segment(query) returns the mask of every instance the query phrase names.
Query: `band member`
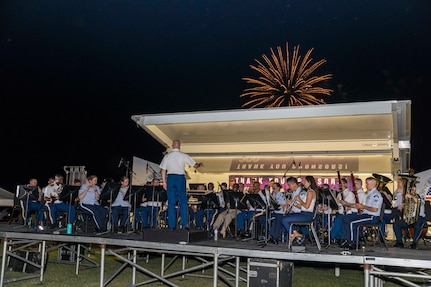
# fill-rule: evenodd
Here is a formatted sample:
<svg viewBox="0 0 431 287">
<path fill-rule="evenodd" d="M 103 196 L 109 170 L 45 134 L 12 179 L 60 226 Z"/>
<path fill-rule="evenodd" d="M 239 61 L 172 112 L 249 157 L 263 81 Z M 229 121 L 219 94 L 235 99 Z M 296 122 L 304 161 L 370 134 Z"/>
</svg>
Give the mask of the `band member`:
<svg viewBox="0 0 431 287">
<path fill-rule="evenodd" d="M 227 234 L 227 229 L 231 223 L 241 211 L 241 210 L 232 206 L 229 200 L 227 200 L 226 204 L 227 208 L 223 211 L 219 213 L 212 227 L 213 227 L 214 231 L 215 229 L 220 230 L 220 234 L 222 235 L 222 238 L 226 238 Z M 244 184 L 242 183 L 235 183 L 232 187 L 232 192 L 237 192 L 244 195 Z"/>
<path fill-rule="evenodd" d="M 296 195 L 287 203 L 300 210 L 300 212 L 294 212 L 288 214 L 282 218 L 282 226 L 288 231 L 290 230 L 290 226 L 292 222 L 309 222 L 313 220 L 313 214 L 314 208 L 318 198 L 317 190 L 318 190 L 315 180 L 313 176 L 305 176 L 304 187 L 306 191 L 305 195 L 302 193 Z M 304 238 L 303 234 L 305 230 L 301 232 L 298 230 L 294 229 L 292 233 L 293 234 L 289 234 L 289 240 L 294 241 L 295 239 L 300 241 L 302 243 L 304 242 Z M 289 179 L 288 184 L 291 189 L 299 186 L 297 184 L 294 179 Z"/>
<path fill-rule="evenodd" d="M 205 208 L 201 208 L 197 213 L 196 222 L 197 220 L 197 225 L 198 229 L 204 229 L 204 219 L 206 216 L 206 221 L 209 231 L 214 223 L 216 217 L 226 209 L 226 205 L 227 195 L 225 192 L 228 190 L 228 186 L 226 182 L 224 182 L 219 185 L 220 189 L 218 192 L 208 193 L 206 199 L 204 203 Z M 210 184 L 208 184 L 210 187 L 211 188 Z"/>
<path fill-rule="evenodd" d="M 130 211 L 130 205 L 129 201 L 123 199 L 129 189 L 129 177 L 123 176 L 120 180 L 121 185 L 117 195 L 114 201 L 111 206 L 113 231 L 116 233 L 120 232 L 125 233 L 127 232 L 127 225 L 129 217 Z M 121 217 L 121 221 L 119 226 L 119 220 Z"/>
<path fill-rule="evenodd" d="M 60 227 L 57 224 L 57 212 L 60 211 L 66 213 L 68 217 L 67 223 L 75 223 L 75 216 L 76 212 L 74 203 L 65 203 L 60 200 L 60 195 L 64 186 L 63 182 L 64 178 L 62 174 L 56 174 L 54 177 L 54 182 L 45 187 L 44 192 L 44 197 L 46 204 L 44 205 L 48 208 L 49 220 L 52 228 Z"/>
<path fill-rule="evenodd" d="M 157 221 L 159 212 L 163 204 L 167 199 L 166 192 L 160 184 L 160 179 L 154 178 L 151 184 L 145 187 L 142 200 L 147 204 L 141 209 L 142 223 L 142 228 L 150 227 L 155 228 L 159 226 Z"/>
<path fill-rule="evenodd" d="M 257 209 L 253 207 L 253 205 L 248 199 L 246 202 L 248 209 L 239 213 L 237 216 L 237 227 L 241 232 L 249 234 L 248 233 L 248 232 L 252 227 L 253 220 L 255 219 L 257 213 L 262 212 L 262 209 L 257 208 Z M 254 181 L 251 187 L 251 189 L 249 189 L 248 194 L 258 194 L 260 191 L 260 185 L 259 181 Z"/>
<path fill-rule="evenodd" d="M 415 185 L 411 188 L 410 192 L 406 192 L 405 197 L 405 201 L 397 207 L 400 212 L 400 217 L 395 218 L 395 222 L 393 224 L 393 229 L 396 237 L 396 241 L 393 247 L 404 247 L 402 231 L 410 228 L 408 227 L 413 227 L 414 231 L 414 234 L 412 234 L 412 242 L 410 246 L 411 249 L 417 249 L 417 243 L 421 235 L 423 227 L 427 225 L 425 210 L 425 194 L 418 195 L 416 192 L 416 187 Z M 408 224 L 403 220 L 403 209 L 405 213 L 409 205 L 413 206 L 412 207 L 412 217 L 417 212 L 416 208 L 419 208 L 418 216 L 416 220 L 411 220 L 415 222 Z M 406 202 L 410 202 L 407 205 Z"/>
<path fill-rule="evenodd" d="M 383 202 L 383 198 L 379 190 L 377 190 L 376 185 L 377 184 L 376 179 L 372 177 L 368 177 L 366 180 L 366 187 L 368 191 L 367 196 L 365 200 L 365 204 L 357 203 L 354 204 L 354 207 L 358 209 L 363 210 L 361 214 L 354 214 L 346 215 L 343 221 L 343 227 L 342 242 L 340 245 L 341 248 L 346 249 L 352 249 L 356 244 L 357 233 L 357 229 L 358 225 L 369 223 L 375 223 L 379 222 L 380 218 L 380 213 L 382 206 Z"/>
<path fill-rule="evenodd" d="M 163 188 L 167 190 L 168 206 L 168 227 L 171 229 L 175 229 L 177 221 L 176 214 L 176 205 L 177 199 L 179 205 L 182 229 L 188 229 L 188 203 L 186 191 L 185 164 L 191 167 L 198 168 L 203 166 L 203 164 L 195 162 L 190 156 L 180 151 L 181 145 L 181 141 L 177 139 L 172 142 L 172 151 L 165 155 L 160 164 L 163 184 Z"/>
<path fill-rule="evenodd" d="M 106 231 L 107 217 L 108 213 L 107 209 L 100 205 L 99 201 L 101 192 L 101 188 L 97 185 L 98 177 L 95 175 L 91 175 L 87 177 L 87 182 L 80 187 L 78 197 L 80 202 L 78 207 L 92 214 L 92 216 L 96 225 L 96 229 L 95 232 L 97 233 Z"/>
<path fill-rule="evenodd" d="M 335 200 L 338 206 L 338 211 L 333 221 L 331 231 L 331 238 L 337 241 L 341 241 L 343 226 L 343 221 L 345 216 L 353 213 L 357 215 L 357 209 L 352 207 L 356 202 L 355 194 L 348 188 L 348 182 L 346 178 L 341 178 L 341 189 L 337 196 Z"/>
<path fill-rule="evenodd" d="M 278 242 L 281 230 L 282 224 L 282 220 L 286 206 L 286 199 L 285 195 L 281 192 L 281 187 L 280 183 L 276 182 L 274 182 L 272 186 L 272 190 L 273 190 L 272 194 L 270 195 L 280 207 L 278 210 L 274 210 L 271 215 L 274 219 L 272 222 L 270 229 L 270 237 L 269 242 L 273 243 L 274 244 L 278 244 Z"/>
<path fill-rule="evenodd" d="M 33 226 L 35 226 L 42 223 L 43 219 L 43 213 L 41 210 L 43 198 L 43 193 L 42 189 L 38 185 L 38 180 L 35 178 L 31 178 L 28 184 L 24 186 L 27 187 L 26 193 L 20 200 L 20 204 L 22 212 L 22 217 L 24 221 L 25 225 L 29 224 L 31 217 L 29 217 L 30 212 L 32 211 L 36 212 L 36 218 L 37 222 L 33 222 Z"/>
</svg>

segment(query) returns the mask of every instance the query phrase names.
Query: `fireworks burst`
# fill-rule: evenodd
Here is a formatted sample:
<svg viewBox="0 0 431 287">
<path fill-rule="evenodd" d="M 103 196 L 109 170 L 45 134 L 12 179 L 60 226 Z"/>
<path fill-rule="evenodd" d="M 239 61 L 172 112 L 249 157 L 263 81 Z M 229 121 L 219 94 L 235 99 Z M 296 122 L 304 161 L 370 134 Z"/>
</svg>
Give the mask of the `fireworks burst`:
<svg viewBox="0 0 431 287">
<path fill-rule="evenodd" d="M 321 87 L 315 85 L 321 82 L 331 79 L 333 75 L 329 74 L 318 76 L 312 76 L 312 73 L 319 67 L 326 62 L 325 58 L 313 64 L 311 56 L 313 49 L 308 50 L 302 61 L 299 52 L 299 45 L 294 47 L 292 59 L 289 55 L 288 43 L 286 41 L 286 56 L 284 56 L 281 46 L 277 46 L 277 53 L 271 48 L 271 57 L 263 55 L 263 62 L 255 59 L 258 64 L 257 66 L 249 65 L 253 70 L 257 71 L 260 75 L 257 79 L 249 78 L 242 78 L 248 83 L 254 86 L 246 89 L 239 97 L 248 97 L 251 99 L 241 106 L 244 107 L 254 108 L 259 107 L 263 107 L 267 108 L 285 106 L 296 106 L 322 104 L 327 104 L 324 100 L 316 97 L 315 95 L 325 95 L 329 96 L 334 90 Z"/>
</svg>

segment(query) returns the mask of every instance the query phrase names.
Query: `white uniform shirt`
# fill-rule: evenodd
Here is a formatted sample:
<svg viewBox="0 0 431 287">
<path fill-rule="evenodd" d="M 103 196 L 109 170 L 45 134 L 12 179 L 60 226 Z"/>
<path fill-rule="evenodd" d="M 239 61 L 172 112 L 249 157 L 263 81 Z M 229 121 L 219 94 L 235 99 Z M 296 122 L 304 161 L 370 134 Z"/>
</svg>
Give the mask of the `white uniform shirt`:
<svg viewBox="0 0 431 287">
<path fill-rule="evenodd" d="M 346 189 L 342 191 L 342 196 L 341 193 L 337 194 L 337 198 L 340 199 L 342 199 L 348 203 L 354 204 L 355 202 L 356 204 L 356 198 L 354 193 L 348 189 L 346 187 Z M 342 204 L 338 203 L 337 203 L 339 208 L 338 209 L 338 213 L 340 214 L 344 214 L 344 208 L 345 208 Z M 350 208 L 349 210 L 348 208 L 345 214 L 350 214 L 353 212 L 357 212 L 357 209 Z"/>
<path fill-rule="evenodd" d="M 168 175 L 171 174 L 185 175 L 185 164 L 187 164 L 191 167 L 195 165 L 196 163 L 190 156 L 182 152 L 178 149 L 173 149 L 171 152 L 165 155 L 160 164 L 159 167 L 166 170 Z"/>
<path fill-rule="evenodd" d="M 366 199 L 365 205 L 368 206 L 377 208 L 378 210 L 374 212 L 364 209 L 363 213 L 366 214 L 377 216 L 380 216 L 380 211 L 382 207 L 383 199 L 382 194 L 375 188 L 370 191 L 369 191 L 367 196 Z"/>
</svg>

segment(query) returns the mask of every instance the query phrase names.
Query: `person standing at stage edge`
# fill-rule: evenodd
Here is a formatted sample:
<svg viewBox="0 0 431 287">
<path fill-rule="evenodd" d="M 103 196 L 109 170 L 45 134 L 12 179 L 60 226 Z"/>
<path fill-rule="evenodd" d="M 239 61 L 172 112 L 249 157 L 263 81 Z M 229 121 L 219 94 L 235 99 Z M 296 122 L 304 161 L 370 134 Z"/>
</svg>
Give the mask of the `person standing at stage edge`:
<svg viewBox="0 0 431 287">
<path fill-rule="evenodd" d="M 176 226 L 177 219 L 175 210 L 177 199 L 179 205 L 182 229 L 188 229 L 188 206 L 186 188 L 185 165 L 196 168 L 202 167 L 203 163 L 197 163 L 188 155 L 180 151 L 181 145 L 180 139 L 174 139 L 172 145 L 172 151 L 165 155 L 160 164 L 163 184 L 163 188 L 167 191 L 168 207 L 168 227 L 173 230 Z"/>
</svg>

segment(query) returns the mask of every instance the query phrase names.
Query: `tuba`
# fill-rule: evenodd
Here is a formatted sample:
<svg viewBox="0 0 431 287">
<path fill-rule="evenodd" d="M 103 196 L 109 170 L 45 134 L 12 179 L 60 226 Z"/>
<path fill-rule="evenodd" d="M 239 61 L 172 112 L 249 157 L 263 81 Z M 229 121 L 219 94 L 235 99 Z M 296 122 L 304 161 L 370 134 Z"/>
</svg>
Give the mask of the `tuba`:
<svg viewBox="0 0 431 287">
<path fill-rule="evenodd" d="M 372 174 L 372 175 L 376 180 L 376 189 L 382 193 L 383 200 L 385 207 L 385 209 L 390 209 L 392 205 L 392 201 L 387 198 L 387 197 L 383 192 L 387 184 L 392 181 L 391 179 L 383 175 L 375 173 Z M 388 189 L 386 189 L 385 193 L 390 193 Z"/>
<path fill-rule="evenodd" d="M 419 198 L 417 198 L 416 203 L 413 198 L 409 197 L 408 199 L 405 195 L 410 194 L 414 197 L 418 197 L 414 191 L 412 194 L 412 190 L 417 180 L 417 176 L 406 174 L 400 174 L 399 176 L 402 182 L 402 202 L 404 206 L 402 213 L 402 219 L 407 225 L 411 225 L 415 223 L 418 219 L 420 210 L 421 202 Z"/>
<path fill-rule="evenodd" d="M 372 176 L 376 179 L 377 183 L 376 186 L 377 190 L 381 192 L 386 185 L 393 180 L 385 176 L 375 173 L 373 173 Z"/>
</svg>

